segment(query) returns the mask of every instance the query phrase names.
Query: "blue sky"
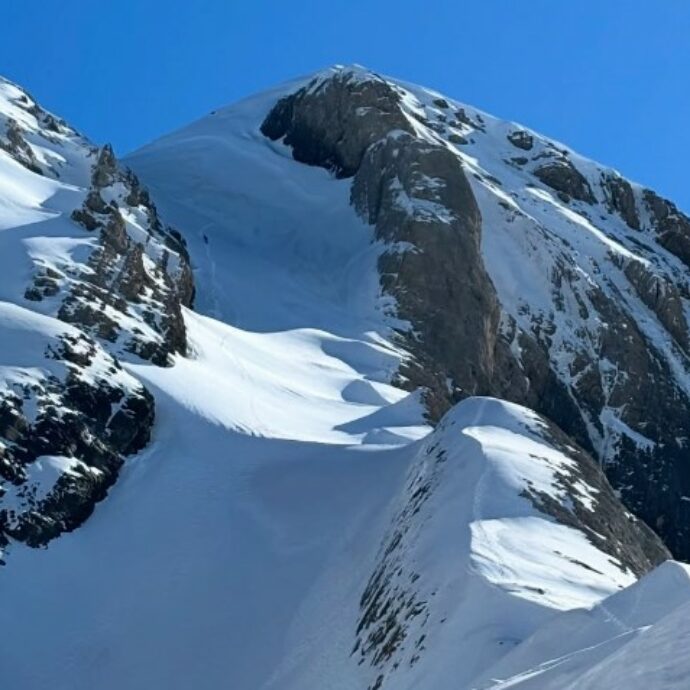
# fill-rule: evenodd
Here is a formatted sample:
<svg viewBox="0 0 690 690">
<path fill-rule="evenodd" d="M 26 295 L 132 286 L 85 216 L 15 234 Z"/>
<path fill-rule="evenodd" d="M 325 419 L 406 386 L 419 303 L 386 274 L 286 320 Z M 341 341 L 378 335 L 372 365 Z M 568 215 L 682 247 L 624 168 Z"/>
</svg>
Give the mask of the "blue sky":
<svg viewBox="0 0 690 690">
<path fill-rule="evenodd" d="M 563 141 L 584 154 L 615 167 L 629 177 L 655 188 L 690 211 L 690 187 L 686 175 L 690 154 L 690 3 L 685 0 L 443 0 L 433 1 L 343 0 L 286 2 L 218 0 L 40 0 L 4 0 L 2 8 L 1 73 L 25 86 L 44 104 L 100 143 L 110 140 L 121 155 L 228 102 L 287 79 L 335 63 L 361 63 L 377 71 L 429 86 L 501 117 L 515 120 Z"/>
</svg>

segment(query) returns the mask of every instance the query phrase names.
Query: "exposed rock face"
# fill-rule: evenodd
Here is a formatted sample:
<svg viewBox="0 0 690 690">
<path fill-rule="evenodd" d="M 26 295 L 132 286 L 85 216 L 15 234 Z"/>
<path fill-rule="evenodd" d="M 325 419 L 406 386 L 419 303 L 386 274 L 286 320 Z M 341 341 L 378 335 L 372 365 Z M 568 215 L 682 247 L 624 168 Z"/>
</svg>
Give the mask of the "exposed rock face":
<svg viewBox="0 0 690 690">
<path fill-rule="evenodd" d="M 273 109 L 262 125 L 262 133 L 273 140 L 283 139 L 284 143 L 292 148 L 294 159 L 308 164 L 322 166 L 334 171 L 337 176 L 350 177 L 356 172 L 367 147 L 392 130 L 413 131 L 410 123 L 403 115 L 399 106 L 400 96 L 385 80 L 369 77 L 360 80 L 356 73 L 344 72 L 326 80 L 314 80 L 308 86 L 281 100 Z"/>
<path fill-rule="evenodd" d="M 76 329 L 65 326 L 56 328 L 50 318 L 34 316 L 18 307 L 2 303 L 0 307 L 4 327 L 0 332 L 4 340 L 2 351 L 3 365 L 13 367 L 19 355 L 12 345 L 21 342 L 24 360 L 28 349 L 36 366 L 14 368 L 12 375 L 0 380 L 0 475 L 5 482 L 0 495 L 0 546 L 5 547 L 10 538 L 35 546 L 43 545 L 62 532 L 72 530 L 86 519 L 116 479 L 124 457 L 143 448 L 148 441 L 154 417 L 153 399 L 143 386 L 124 371 L 116 360 L 107 354 L 92 340 Z"/>
<path fill-rule="evenodd" d="M 651 190 L 644 190 L 643 195 L 644 202 L 649 214 L 660 245 L 679 258 L 686 266 L 690 268 L 690 219 L 684 214 L 671 202 L 660 197 Z"/>
<path fill-rule="evenodd" d="M 590 456 L 559 428 L 548 420 L 542 419 L 543 428 L 539 431 L 546 442 L 574 462 L 566 470 L 555 471 L 556 482 L 570 499 L 567 506 L 560 503 L 545 493 L 528 489 L 524 493 L 541 512 L 550 515 L 560 523 L 583 531 L 595 546 L 612 557 L 637 576 L 641 576 L 672 556 L 659 537 L 641 520 L 621 508 L 621 504 L 601 468 Z M 582 486 L 591 487 L 595 502 L 595 507 L 584 500 L 581 490 Z"/>
<path fill-rule="evenodd" d="M 639 230 L 641 226 L 636 204 L 634 192 L 630 183 L 619 175 L 603 175 L 602 182 L 602 188 L 607 195 L 609 203 L 611 209 L 618 212 L 630 228 Z"/>
<path fill-rule="evenodd" d="M 564 159 L 548 163 L 539 167 L 534 171 L 534 175 L 543 183 L 560 193 L 565 201 L 572 198 L 592 204 L 595 200 L 592 191 L 586 179 L 569 160 Z"/>
<path fill-rule="evenodd" d="M 624 272 L 642 300 L 656 315 L 660 321 L 682 349 L 688 353 L 688 343 L 689 333 L 681 294 L 677 286 L 651 271 L 641 262 L 632 261 L 626 267 Z"/>
<path fill-rule="evenodd" d="M 29 170 L 38 174 L 44 174 L 31 147 L 25 139 L 21 129 L 16 120 L 9 118 L 6 122 L 6 128 L 5 139 L 0 141 L 0 147 L 6 151 L 16 160 Z"/>
<path fill-rule="evenodd" d="M 62 320 L 79 325 L 97 337 L 117 344 L 118 354 L 131 353 L 160 365 L 166 365 L 174 353 L 186 354 L 186 337 L 181 306 L 191 306 L 193 298 L 193 282 L 184 243 L 179 233 L 163 228 L 154 205 L 133 174 L 119 169 L 111 148 L 107 146 L 98 152 L 91 176 L 91 187 L 82 208 L 74 210 L 72 219 L 89 230 L 100 234 L 99 244 L 90 257 L 84 271 L 71 281 L 72 287 L 57 313 Z M 138 321 L 141 325 L 136 332 L 120 326 L 125 319 Z M 125 221 L 123 211 L 135 215 L 138 227 Z"/>
<path fill-rule="evenodd" d="M 423 142 L 406 133 L 390 135 L 369 148 L 353 182 L 352 201 L 359 213 L 376 227 L 376 237 L 390 246 L 379 259 L 382 288 L 397 299 L 398 315 L 419 327 L 403 336 L 412 351 L 423 351 L 425 359 L 411 362 L 399 372 L 409 386 L 426 385 L 432 393 L 427 398 L 434 417 L 445 411 L 437 400 L 449 398 L 447 378 L 451 377 L 458 394 L 470 395 L 490 388 L 500 312 L 494 291 L 480 257 L 480 236 L 481 218 L 469 184 L 457 157 L 444 147 Z M 448 369 L 438 370 L 436 362 L 454 363 Z M 449 283 L 448 275 L 454 275 L 458 278 Z"/>
<path fill-rule="evenodd" d="M 382 290 L 396 299 L 396 317 L 410 325 L 398 335 L 412 357 L 399 371 L 400 386 L 423 386 L 430 419 L 438 419 L 451 403 L 469 394 L 492 395 L 524 404 L 547 416 L 600 461 L 627 505 L 661 534 L 678 557 L 690 556 L 690 504 L 682 498 L 690 493 L 686 446 L 690 437 L 690 389 L 686 383 L 688 337 L 688 278 L 685 267 L 690 265 L 690 222 L 674 205 L 594 164 L 584 165 L 566 149 L 449 102 L 370 77 L 359 71 L 341 70 L 280 101 L 264 121 L 263 132 L 292 146 L 295 159 L 353 176 L 352 203 L 384 245 L 379 262 Z M 514 147 L 531 152 L 518 163 L 524 186 L 502 180 L 506 162 L 515 172 Z M 537 181 L 557 191 L 556 198 L 542 194 Z M 325 135 L 326 112 L 338 126 Z M 456 145 L 471 158 L 459 158 Z"/>
<path fill-rule="evenodd" d="M 125 457 L 142 449 L 148 443 L 154 419 L 154 401 L 149 392 L 120 366 L 119 358 L 145 359 L 159 365 L 170 365 L 173 354 L 186 354 L 187 346 L 182 307 L 192 305 L 194 290 L 189 258 L 180 233 L 162 224 L 153 202 L 132 173 L 120 167 L 110 146 L 98 149 L 58 118 L 41 109 L 22 89 L 0 79 L 0 135 L 0 149 L 32 173 L 45 177 L 39 184 L 51 185 L 76 206 L 38 215 L 47 224 L 40 251 L 28 255 L 34 266 L 32 282 L 15 295 L 16 304 L 0 302 L 0 520 L 0 552 L 15 540 L 37 547 L 83 523 L 116 480 Z"/>
</svg>

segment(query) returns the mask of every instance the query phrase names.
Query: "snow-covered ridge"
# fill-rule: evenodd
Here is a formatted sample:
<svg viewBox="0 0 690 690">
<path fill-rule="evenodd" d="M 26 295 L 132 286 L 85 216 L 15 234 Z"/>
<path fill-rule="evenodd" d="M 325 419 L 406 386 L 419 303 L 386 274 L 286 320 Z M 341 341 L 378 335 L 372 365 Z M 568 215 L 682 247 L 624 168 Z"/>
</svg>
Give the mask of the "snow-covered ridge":
<svg viewBox="0 0 690 690">
<path fill-rule="evenodd" d="M 408 449 L 406 480 L 387 507 L 387 525 L 378 544 L 369 557 L 370 571 L 360 583 L 359 610 L 335 608 L 338 630 L 328 624 L 326 611 L 314 617 L 300 634 L 313 641 L 308 653 L 300 650 L 296 660 L 288 656 L 272 678 L 268 688 L 305 688 L 325 682 L 332 688 L 470 688 L 481 674 L 508 654 L 516 655 L 522 642 L 552 620 L 557 610 L 586 609 L 635 582 L 635 574 L 616 557 L 614 544 L 644 539 L 645 527 L 624 513 L 605 507 L 613 492 L 600 473 L 591 475 L 592 461 L 557 440 L 550 425 L 526 408 L 489 398 L 470 398 L 452 409 L 429 436 Z M 608 530 L 604 550 L 587 513 L 598 514 L 607 513 L 598 526 Z M 327 599 L 330 582 L 320 582 L 304 606 Z M 533 498 L 547 494 L 570 519 Z M 569 476 L 575 489 L 564 495 L 562 477 Z M 357 568 L 345 581 L 358 581 Z M 650 566 L 637 564 L 639 574 Z M 595 476 L 592 485 L 582 478 Z M 314 667 L 314 656 L 324 662 Z"/>
</svg>

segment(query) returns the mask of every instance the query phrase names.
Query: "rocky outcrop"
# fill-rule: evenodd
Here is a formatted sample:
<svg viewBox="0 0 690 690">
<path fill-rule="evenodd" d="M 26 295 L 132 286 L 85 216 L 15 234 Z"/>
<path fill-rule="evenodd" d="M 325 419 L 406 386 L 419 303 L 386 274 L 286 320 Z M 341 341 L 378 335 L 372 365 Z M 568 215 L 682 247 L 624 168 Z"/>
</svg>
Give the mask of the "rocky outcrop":
<svg viewBox="0 0 690 690">
<path fill-rule="evenodd" d="M 413 329 L 402 335 L 408 348 L 419 356 L 399 371 L 407 387 L 426 386 L 430 392 L 427 397 L 432 417 L 438 418 L 452 398 L 490 390 L 500 311 L 493 287 L 483 266 L 480 250 L 481 217 L 466 176 L 457 157 L 448 149 L 421 141 L 405 133 L 394 133 L 369 148 L 353 181 L 352 201 L 358 212 L 374 226 L 377 239 L 384 241 L 388 247 L 378 260 L 382 289 L 396 299 L 398 317 L 413 323 Z"/>
<path fill-rule="evenodd" d="M 8 118 L 6 122 L 6 130 L 4 139 L 0 139 L 0 147 L 12 156 L 19 163 L 31 171 L 37 174 L 44 174 L 36 158 L 34 151 L 26 140 L 22 131 L 16 120 Z"/>
<path fill-rule="evenodd" d="M 601 184 L 607 198 L 610 209 L 618 213 L 630 228 L 638 231 L 641 227 L 640 219 L 637 209 L 635 195 L 631 184 L 627 180 L 617 175 L 607 174 L 602 177 Z"/>
<path fill-rule="evenodd" d="M 671 202 L 659 196 L 651 190 L 644 190 L 643 197 L 646 206 L 649 213 L 652 226 L 657 236 L 657 240 L 661 246 L 679 258 L 690 269 L 690 218 L 684 214 Z"/>
<path fill-rule="evenodd" d="M 600 362 L 605 363 L 606 373 L 601 376 L 602 398 L 593 402 L 591 409 L 604 422 L 601 453 L 607 459 L 606 470 L 614 486 L 619 489 L 626 505 L 660 533 L 673 553 L 684 553 L 690 540 L 689 515 L 683 497 L 690 489 L 690 472 L 686 471 L 685 441 L 690 410 L 690 398 L 677 381 L 666 358 L 646 336 L 638 324 L 615 302 L 597 290 L 592 296 L 597 311 L 610 327 L 603 331 L 598 353 Z M 606 424 L 606 417 L 616 410 L 620 410 L 621 426 Z M 589 404 L 591 399 L 583 397 L 583 404 Z"/>
<path fill-rule="evenodd" d="M 40 546 L 62 533 L 73 529 L 82 523 L 116 480 L 125 456 L 142 449 L 149 440 L 154 417 L 153 399 L 143 386 L 124 371 L 116 360 L 104 352 L 99 345 L 76 329 L 65 326 L 60 332 L 47 317 L 35 317 L 25 310 L 3 303 L 0 310 L 5 328 L 0 330 L 5 342 L 1 347 L 3 364 L 11 367 L 19 356 L 12 346 L 20 341 L 24 349 L 20 359 L 27 360 L 26 350 L 30 351 L 36 366 L 14 368 L 11 375 L 0 378 L 0 475 L 4 481 L 0 494 L 0 547 L 6 547 L 10 539 L 24 542 L 30 546 Z"/>
<path fill-rule="evenodd" d="M 315 79 L 305 87 L 279 101 L 261 125 L 261 133 L 273 140 L 281 140 L 292 149 L 294 158 L 301 162 L 331 169 L 338 177 L 350 177 L 357 171 L 367 147 L 391 131 L 398 129 L 412 133 L 413 129 L 400 107 L 400 96 L 387 81 L 367 75 L 364 79 L 356 72 L 345 71 L 327 79 Z"/>
<path fill-rule="evenodd" d="M 375 227 L 375 236 L 387 245 L 379 260 L 382 290 L 396 299 L 396 316 L 412 325 L 398 336 L 413 356 L 401 367 L 398 384 L 409 389 L 423 387 L 430 418 L 438 420 L 452 402 L 468 395 L 490 393 L 500 313 L 495 293 L 481 261 L 480 242 L 481 216 L 462 167 L 456 156 L 444 146 L 422 141 L 412 135 L 395 90 L 381 80 L 361 79 L 357 73 L 344 73 L 310 85 L 278 102 L 262 124 L 264 134 L 292 146 L 295 159 L 331 169 L 339 176 L 354 175 L 350 200 L 360 214 Z M 340 125 L 324 137 L 326 115 Z"/>
<path fill-rule="evenodd" d="M 682 297 L 676 285 L 656 274 L 641 262 L 631 261 L 625 268 L 624 273 L 646 306 L 650 308 L 682 349 L 687 353 L 689 346 L 689 331 L 686 319 Z"/>
<path fill-rule="evenodd" d="M 144 359 L 159 365 L 169 365 L 174 354 L 186 354 L 187 346 L 182 307 L 192 305 L 194 288 L 189 259 L 181 234 L 163 224 L 150 197 L 132 173 L 120 167 L 110 145 L 97 149 L 62 121 L 45 111 L 18 87 L 0 79 L 0 125 L 6 129 L 0 148 L 31 172 L 51 178 L 66 199 L 83 199 L 79 207 L 65 210 L 59 219 L 52 208 L 45 221 L 58 223 L 63 236 L 42 238 L 46 250 L 30 254 L 34 269 L 32 282 L 15 298 L 23 307 L 0 301 L 0 497 L 0 552 L 6 552 L 14 540 L 38 547 L 83 523 L 116 480 L 125 457 L 146 447 L 154 421 L 154 400 L 150 393 L 121 367 L 120 358 Z"/>
<path fill-rule="evenodd" d="M 160 365 L 167 365 L 175 353 L 185 354 L 187 348 L 182 306 L 191 306 L 194 293 L 192 276 L 184 243 L 179 233 L 162 225 L 155 207 L 135 176 L 131 172 L 120 169 L 110 147 L 106 146 L 97 152 L 91 175 L 91 186 L 82 207 L 72 212 L 72 219 L 91 232 L 99 232 L 99 242 L 80 275 L 71 277 L 68 292 L 57 314 L 62 320 L 78 325 L 97 337 L 114 344 L 118 355 L 132 354 Z M 123 321 L 140 323 L 139 329 L 122 328 Z M 123 213 L 138 219 L 138 228 L 127 222 Z M 31 291 L 41 294 L 37 276 Z"/>
<path fill-rule="evenodd" d="M 535 170 L 534 174 L 540 181 L 558 192 L 560 197 L 566 202 L 572 198 L 589 203 L 594 203 L 595 199 L 590 186 L 586 179 L 568 159 L 565 158 L 544 164 Z"/>
<path fill-rule="evenodd" d="M 558 522 L 582 531 L 594 546 L 614 559 L 626 569 L 639 577 L 672 556 L 658 536 L 641 520 L 636 518 L 624 508 L 598 463 L 557 426 L 546 419 L 542 419 L 540 433 L 544 441 L 570 459 L 573 464 L 554 472 L 555 483 L 569 499 L 565 505 L 546 493 L 529 487 L 523 492 L 540 512 L 551 516 Z M 594 505 L 583 498 L 582 486 L 588 487 L 588 496 L 594 496 Z"/>
<path fill-rule="evenodd" d="M 511 131 L 507 136 L 508 140 L 516 147 L 522 150 L 527 151 L 531 150 L 534 146 L 534 137 L 524 130 L 518 130 Z"/>
</svg>

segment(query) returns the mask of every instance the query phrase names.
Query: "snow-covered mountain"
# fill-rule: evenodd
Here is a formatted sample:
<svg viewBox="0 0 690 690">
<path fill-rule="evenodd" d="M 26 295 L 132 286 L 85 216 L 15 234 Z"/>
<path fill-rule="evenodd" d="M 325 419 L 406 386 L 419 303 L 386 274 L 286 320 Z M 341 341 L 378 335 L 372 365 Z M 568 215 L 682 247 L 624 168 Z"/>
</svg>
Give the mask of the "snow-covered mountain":
<svg viewBox="0 0 690 690">
<path fill-rule="evenodd" d="M 335 67 L 224 108 L 118 162 L 109 147 L 96 148 L 12 83 L 0 86 L 0 289 L 0 530 L 5 564 L 0 570 L 0 666 L 5 687 L 36 689 L 239 688 L 243 690 L 333 690 L 646 687 L 685 688 L 689 678 L 680 650 L 690 631 L 682 614 L 690 597 L 690 570 L 676 562 L 648 522 L 680 558 L 690 549 L 685 497 L 687 289 L 690 223 L 672 204 L 545 138 L 429 91 L 356 68 Z"/>
<path fill-rule="evenodd" d="M 512 123 L 504 122 L 430 91 L 385 78 L 360 68 L 334 69 L 214 114 L 137 152 L 129 161 L 157 193 L 156 197 L 177 225 L 202 229 L 211 242 L 247 243 L 264 260 L 294 234 L 310 249 L 300 255 L 307 268 L 270 264 L 270 271 L 316 272 L 342 294 L 343 270 L 361 287 L 370 284 L 356 275 L 365 268 L 354 247 L 355 235 L 336 214 L 353 212 L 369 225 L 365 248 L 375 260 L 389 325 L 400 330 L 396 342 L 412 355 L 397 375 L 406 388 L 426 387 L 425 404 L 434 421 L 454 402 L 469 394 L 493 395 L 527 405 L 552 419 L 600 461 L 625 503 L 658 531 L 679 557 L 690 556 L 690 476 L 687 472 L 687 420 L 690 414 L 687 346 L 688 268 L 690 261 L 690 220 L 669 202 L 559 144 Z M 295 173 L 279 159 L 286 156 L 330 171 L 328 192 L 315 183 L 302 183 L 314 199 L 297 195 Z M 221 288 L 237 293 L 243 268 L 231 266 Z M 331 178 L 351 180 L 335 200 Z M 327 256 L 311 254 L 324 243 Z M 236 252 L 244 268 L 246 252 Z M 345 253 L 342 237 L 352 244 Z M 198 270 L 208 272 L 201 257 Z M 245 323 L 252 328 L 259 314 Z"/>
</svg>

